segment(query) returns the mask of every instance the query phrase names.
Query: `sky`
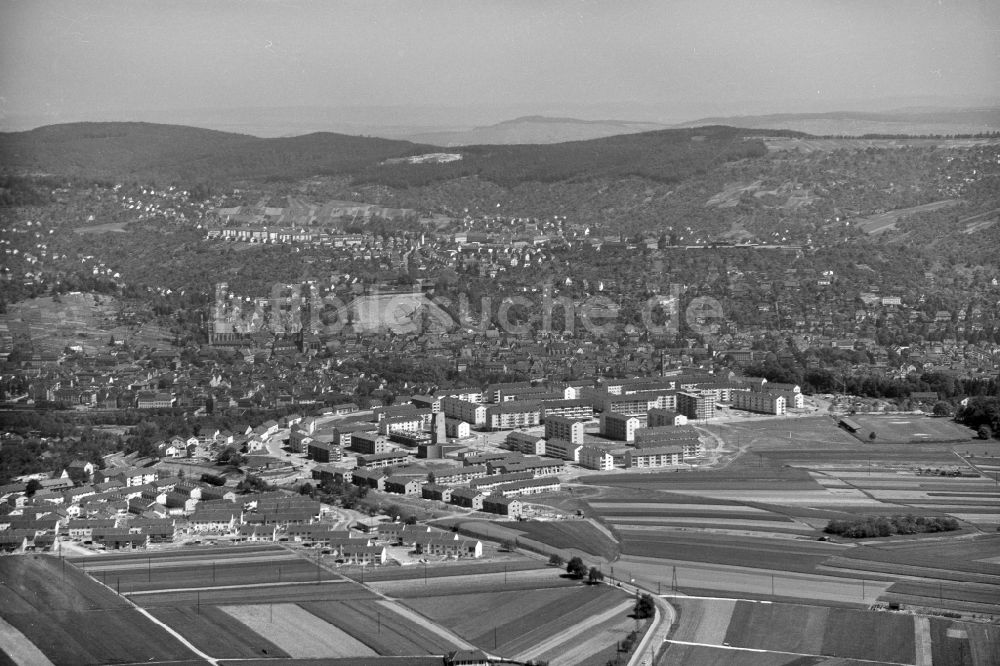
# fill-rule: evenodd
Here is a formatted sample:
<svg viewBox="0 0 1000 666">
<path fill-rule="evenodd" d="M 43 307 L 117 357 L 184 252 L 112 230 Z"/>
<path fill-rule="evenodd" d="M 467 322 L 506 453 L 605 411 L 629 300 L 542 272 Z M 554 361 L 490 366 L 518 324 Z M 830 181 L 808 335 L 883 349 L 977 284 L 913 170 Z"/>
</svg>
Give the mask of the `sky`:
<svg viewBox="0 0 1000 666">
<path fill-rule="evenodd" d="M 78 120 L 148 119 L 164 122 L 260 113 L 279 123 L 298 112 L 315 120 L 436 127 L 482 124 L 530 114 L 677 122 L 708 116 L 846 110 L 880 110 L 910 106 L 968 106 L 1000 101 L 1000 3 L 996 0 L 47 0 L 0 0 L 0 124 L 8 128 Z"/>
</svg>

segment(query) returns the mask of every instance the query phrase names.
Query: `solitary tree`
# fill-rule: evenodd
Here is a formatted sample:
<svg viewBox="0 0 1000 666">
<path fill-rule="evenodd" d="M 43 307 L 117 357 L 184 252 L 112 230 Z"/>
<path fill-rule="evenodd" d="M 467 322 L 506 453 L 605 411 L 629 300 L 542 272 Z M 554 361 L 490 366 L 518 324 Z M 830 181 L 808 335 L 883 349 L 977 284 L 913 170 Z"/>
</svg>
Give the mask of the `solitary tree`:
<svg viewBox="0 0 1000 666">
<path fill-rule="evenodd" d="M 552 566 L 560 567 L 564 564 L 564 560 L 562 556 L 557 553 L 552 553 L 549 558 L 549 564 Z"/>
<path fill-rule="evenodd" d="M 979 439 L 986 440 L 990 439 L 992 436 L 992 431 L 988 425 L 981 425 L 977 431 L 977 435 Z"/>
<path fill-rule="evenodd" d="M 869 435 L 869 440 L 874 441 L 876 440 L 877 436 L 876 432 L 875 431 L 871 431 Z"/>
<path fill-rule="evenodd" d="M 601 570 L 596 567 L 592 566 L 589 570 L 588 575 L 588 582 L 591 584 L 595 584 L 600 582 L 604 580 L 604 575 Z"/>
<path fill-rule="evenodd" d="M 582 578 L 588 573 L 588 569 L 580 557 L 574 557 L 568 562 L 566 570 L 568 574 L 575 578 Z"/>
</svg>

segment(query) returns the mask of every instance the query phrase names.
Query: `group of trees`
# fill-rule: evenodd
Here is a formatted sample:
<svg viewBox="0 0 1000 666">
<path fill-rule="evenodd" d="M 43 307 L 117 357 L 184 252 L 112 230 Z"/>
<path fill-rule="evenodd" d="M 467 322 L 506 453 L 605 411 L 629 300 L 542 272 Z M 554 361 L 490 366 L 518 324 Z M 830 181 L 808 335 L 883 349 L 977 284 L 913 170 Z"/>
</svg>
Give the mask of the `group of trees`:
<svg viewBox="0 0 1000 666">
<path fill-rule="evenodd" d="M 977 430 L 978 436 L 982 439 L 988 439 L 1000 433 L 1000 397 L 992 396 L 978 396 L 970 399 L 966 405 L 957 412 L 955 420 Z"/>
<path fill-rule="evenodd" d="M 849 538 L 868 538 L 883 537 L 901 534 L 912 534 L 951 531 L 959 529 L 959 524 L 956 519 L 945 516 L 933 516 L 929 517 L 908 515 L 896 515 L 894 516 L 865 516 L 842 520 L 831 520 L 823 531 L 827 533 Z"/>
<path fill-rule="evenodd" d="M 566 564 L 566 571 L 569 576 L 578 579 L 587 579 L 588 584 L 596 584 L 602 582 L 605 577 L 600 568 L 595 566 L 588 567 L 580 557 L 574 556 Z M 653 597 L 647 593 L 640 594 L 637 592 L 636 601 L 633 611 L 636 618 L 643 619 L 653 616 L 655 610 L 655 603 Z M 563 558 L 557 554 L 551 554 L 549 564 L 555 566 L 562 566 Z"/>
</svg>

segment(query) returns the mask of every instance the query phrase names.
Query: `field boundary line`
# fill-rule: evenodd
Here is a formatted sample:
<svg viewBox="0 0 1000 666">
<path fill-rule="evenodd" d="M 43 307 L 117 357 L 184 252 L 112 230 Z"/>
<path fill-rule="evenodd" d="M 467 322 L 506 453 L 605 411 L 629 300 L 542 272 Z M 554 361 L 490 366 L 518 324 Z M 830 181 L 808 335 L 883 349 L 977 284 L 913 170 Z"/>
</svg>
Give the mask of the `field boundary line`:
<svg viewBox="0 0 1000 666">
<path fill-rule="evenodd" d="M 345 584 L 349 582 L 348 580 L 328 580 L 319 582 L 315 581 L 299 581 L 241 584 L 201 587 L 176 588 L 149 590 L 129 591 L 131 592 L 122 593 L 122 597 L 169 593 L 196 591 L 207 591 L 254 588 L 298 586 L 311 586 L 333 584 Z"/>
<path fill-rule="evenodd" d="M 749 652 L 767 654 L 774 654 L 801 657 L 828 658 L 839 658 L 834 655 L 828 655 L 807 653 L 803 653 L 736 646 L 724 645 L 717 645 L 671 639 L 665 639 L 665 643 L 699 647 L 708 647 L 726 650 Z M 880 660 L 867 659 L 855 657 L 839 657 L 857 662 L 894 666 L 912 666 L 912 664 L 901 662 L 895 662 Z"/>
</svg>

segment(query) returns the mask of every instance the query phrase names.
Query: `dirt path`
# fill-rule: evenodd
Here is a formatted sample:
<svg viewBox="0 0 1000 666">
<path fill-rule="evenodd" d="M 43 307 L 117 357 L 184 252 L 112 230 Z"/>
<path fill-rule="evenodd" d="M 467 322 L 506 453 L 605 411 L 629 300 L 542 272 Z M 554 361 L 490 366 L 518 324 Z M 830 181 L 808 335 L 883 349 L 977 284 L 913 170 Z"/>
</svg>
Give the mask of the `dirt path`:
<svg viewBox="0 0 1000 666">
<path fill-rule="evenodd" d="M 526 661 L 533 659 L 570 641 L 580 636 L 594 627 L 628 611 L 634 603 L 631 599 L 622 602 L 615 606 L 599 614 L 590 616 L 586 620 L 567 630 L 549 638 L 514 656 L 517 661 Z M 565 661 L 561 658 L 553 663 L 576 663 L 572 661 Z"/>
</svg>

